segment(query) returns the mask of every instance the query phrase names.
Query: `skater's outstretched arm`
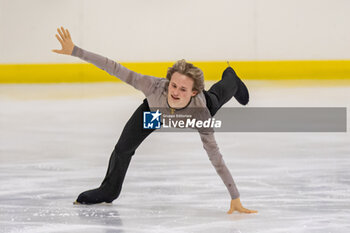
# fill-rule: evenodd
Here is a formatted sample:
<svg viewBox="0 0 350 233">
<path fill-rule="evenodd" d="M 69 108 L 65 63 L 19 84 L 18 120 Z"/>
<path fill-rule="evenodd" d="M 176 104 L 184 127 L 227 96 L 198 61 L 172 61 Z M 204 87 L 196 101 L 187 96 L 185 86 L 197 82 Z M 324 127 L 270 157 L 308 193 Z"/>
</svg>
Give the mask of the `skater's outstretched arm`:
<svg viewBox="0 0 350 233">
<path fill-rule="evenodd" d="M 240 195 L 231 174 L 226 165 L 223 159 L 216 142 L 213 132 L 200 132 L 200 136 L 203 144 L 203 146 L 207 153 L 210 161 L 215 168 L 218 175 L 219 175 L 226 186 L 230 194 L 232 201 L 231 199 L 230 210 L 226 213 L 231 214 L 236 211 L 243 213 L 257 213 L 257 211 L 247 209 L 243 207 L 240 201 Z"/>
<path fill-rule="evenodd" d="M 143 92 L 146 97 L 154 93 L 155 89 L 159 84 L 160 80 L 164 80 L 162 78 L 152 77 L 154 76 L 143 75 L 130 70 L 118 63 L 108 58 L 85 50 L 75 45 L 72 41 L 70 34 L 68 30 L 62 27 L 57 29 L 59 35 L 56 34 L 56 37 L 62 46 L 62 50 L 51 50 L 56 53 L 70 55 L 78 57 L 83 60 L 92 64 L 105 71 L 111 75 L 117 77 L 121 80 L 131 85 L 135 88 Z"/>
</svg>

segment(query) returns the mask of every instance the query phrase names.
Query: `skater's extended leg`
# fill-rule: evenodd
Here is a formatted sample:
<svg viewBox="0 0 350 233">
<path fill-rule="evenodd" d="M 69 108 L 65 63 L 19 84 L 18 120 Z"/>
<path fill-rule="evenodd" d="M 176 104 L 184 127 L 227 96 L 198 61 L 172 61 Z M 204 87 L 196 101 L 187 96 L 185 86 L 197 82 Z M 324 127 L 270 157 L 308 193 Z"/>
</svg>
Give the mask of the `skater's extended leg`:
<svg viewBox="0 0 350 233">
<path fill-rule="evenodd" d="M 231 67 L 227 67 L 223 73 L 221 80 L 214 84 L 208 91 L 204 91 L 207 103 L 207 106 L 212 116 L 214 116 L 217 111 L 227 102 L 234 96 L 240 104 L 245 105 L 249 102 L 249 93 L 247 88 Z"/>
<path fill-rule="evenodd" d="M 132 155 L 134 155 L 135 151 L 142 142 L 153 130 L 147 129 L 143 129 L 143 111 L 150 111 L 147 100 L 144 100 L 143 104 L 140 105 L 126 124 L 120 137 L 111 155 L 107 172 L 105 177 L 100 187 L 99 188 L 83 192 L 78 196 L 77 202 L 83 204 L 94 204 L 104 202 L 111 202 L 119 196 L 122 186 Z"/>
</svg>

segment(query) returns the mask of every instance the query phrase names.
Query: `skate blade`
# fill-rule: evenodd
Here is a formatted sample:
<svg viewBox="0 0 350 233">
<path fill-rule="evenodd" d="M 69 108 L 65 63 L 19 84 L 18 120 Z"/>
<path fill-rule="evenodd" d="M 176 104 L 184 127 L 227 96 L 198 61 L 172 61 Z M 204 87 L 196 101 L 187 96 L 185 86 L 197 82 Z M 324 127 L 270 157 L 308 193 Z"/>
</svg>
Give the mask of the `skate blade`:
<svg viewBox="0 0 350 233">
<path fill-rule="evenodd" d="M 107 206 L 112 206 L 112 203 L 102 202 L 103 203 L 89 204 L 83 204 L 79 202 L 75 201 L 74 200 L 73 205 L 96 205 L 100 206 L 98 205 Z"/>
</svg>

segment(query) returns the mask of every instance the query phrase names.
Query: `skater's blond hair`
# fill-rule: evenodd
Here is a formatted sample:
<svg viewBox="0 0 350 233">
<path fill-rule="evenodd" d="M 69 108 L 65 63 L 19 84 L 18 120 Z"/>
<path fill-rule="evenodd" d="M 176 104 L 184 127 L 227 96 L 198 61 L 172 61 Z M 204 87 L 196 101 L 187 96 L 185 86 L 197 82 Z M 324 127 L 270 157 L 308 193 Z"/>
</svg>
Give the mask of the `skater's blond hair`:
<svg viewBox="0 0 350 233">
<path fill-rule="evenodd" d="M 192 64 L 185 61 L 185 58 L 181 60 L 177 61 L 173 66 L 168 68 L 167 74 L 166 78 L 170 81 L 172 76 L 175 72 L 177 72 L 190 78 L 194 81 L 193 90 L 195 90 L 199 92 L 203 91 L 204 87 L 204 76 L 202 70 L 196 67 Z"/>
</svg>

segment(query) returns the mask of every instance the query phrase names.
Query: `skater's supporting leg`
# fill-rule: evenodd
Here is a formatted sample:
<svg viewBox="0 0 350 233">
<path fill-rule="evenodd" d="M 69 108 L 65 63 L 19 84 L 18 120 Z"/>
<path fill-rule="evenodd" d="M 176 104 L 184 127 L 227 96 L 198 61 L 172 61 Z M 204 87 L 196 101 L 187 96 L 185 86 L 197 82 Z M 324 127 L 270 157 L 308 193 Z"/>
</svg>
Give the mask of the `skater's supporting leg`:
<svg viewBox="0 0 350 233">
<path fill-rule="evenodd" d="M 142 142 L 153 130 L 147 129 L 143 129 L 143 111 L 150 111 L 146 98 L 134 113 L 125 126 L 121 135 L 111 155 L 107 172 L 105 177 L 100 187 L 99 188 L 87 191 L 80 194 L 77 200 L 78 203 L 87 204 L 92 204 L 104 202 L 111 202 L 119 196 L 122 186 L 132 155 L 134 155 L 135 151 Z"/>
<path fill-rule="evenodd" d="M 212 116 L 214 116 L 219 109 L 234 96 L 240 104 L 245 105 L 249 102 L 249 93 L 247 88 L 245 85 L 236 74 L 234 70 L 230 67 L 225 69 L 222 75 L 222 79 L 213 85 L 208 91 L 204 91 L 207 103 L 207 106 Z"/>
</svg>

